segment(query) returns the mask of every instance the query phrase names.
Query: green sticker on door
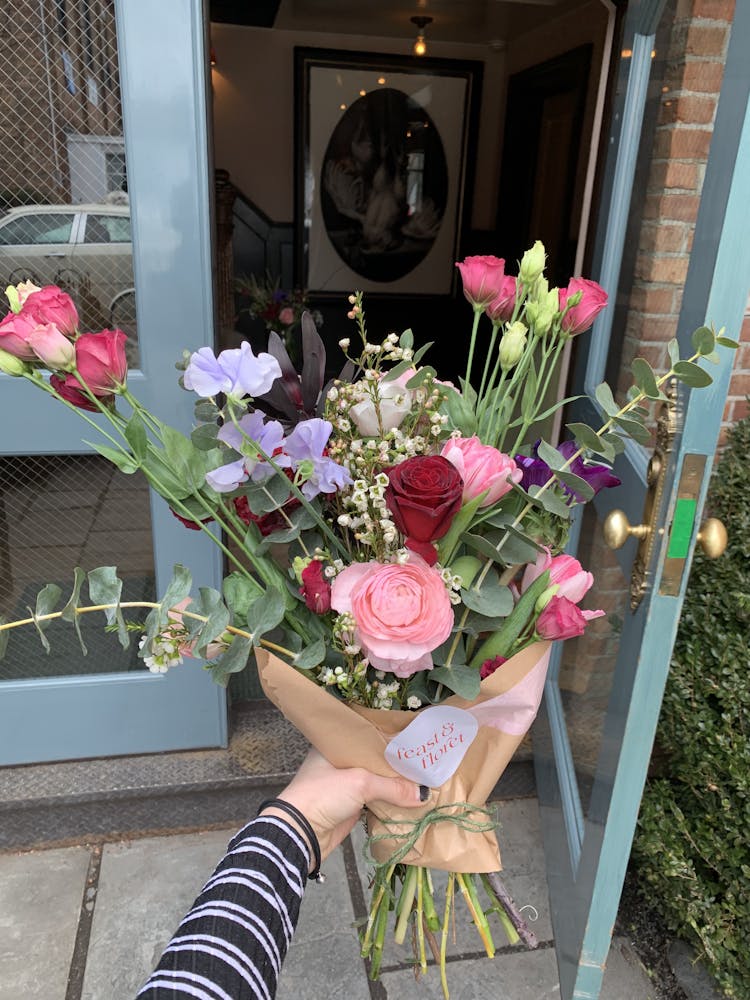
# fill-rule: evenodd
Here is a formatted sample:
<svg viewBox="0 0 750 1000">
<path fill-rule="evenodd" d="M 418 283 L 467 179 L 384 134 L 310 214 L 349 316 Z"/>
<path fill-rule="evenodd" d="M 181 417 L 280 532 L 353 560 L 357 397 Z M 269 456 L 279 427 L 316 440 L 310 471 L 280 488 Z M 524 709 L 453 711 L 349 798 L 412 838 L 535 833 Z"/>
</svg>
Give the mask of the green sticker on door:
<svg viewBox="0 0 750 1000">
<path fill-rule="evenodd" d="M 685 559 L 687 557 L 694 524 L 697 505 L 697 501 L 692 498 L 677 498 L 671 531 L 667 558 Z"/>
</svg>

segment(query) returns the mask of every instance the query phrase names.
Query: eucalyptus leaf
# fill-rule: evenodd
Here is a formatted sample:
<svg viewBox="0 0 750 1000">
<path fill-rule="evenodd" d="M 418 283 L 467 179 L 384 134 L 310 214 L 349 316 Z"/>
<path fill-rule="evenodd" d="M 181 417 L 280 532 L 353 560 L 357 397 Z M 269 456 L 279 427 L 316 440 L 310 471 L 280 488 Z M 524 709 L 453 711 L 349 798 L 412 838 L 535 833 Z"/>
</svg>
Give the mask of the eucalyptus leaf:
<svg viewBox="0 0 750 1000">
<path fill-rule="evenodd" d="M 256 548 L 256 552 L 261 554 L 267 551 L 273 544 L 286 544 L 298 538 L 303 531 L 316 525 L 316 518 L 306 508 L 298 508 L 289 515 L 290 526 L 271 533 L 263 538 Z"/>
<path fill-rule="evenodd" d="M 406 384 L 407 389 L 413 389 L 417 388 L 430 378 L 434 378 L 437 374 L 436 370 L 432 367 L 428 365 L 420 369 Z M 413 367 L 413 361 L 411 363 Z"/>
<path fill-rule="evenodd" d="M 236 570 L 225 578 L 222 585 L 224 599 L 231 611 L 233 624 L 246 625 L 248 609 L 253 602 L 264 593 L 259 583 Z"/>
<path fill-rule="evenodd" d="M 452 427 L 460 431 L 466 437 L 472 436 L 476 426 L 476 413 L 463 396 L 454 389 L 448 388 L 442 408 L 447 412 Z"/>
<path fill-rule="evenodd" d="M 676 338 L 669 339 L 667 346 L 668 354 L 672 365 L 680 362 L 680 351 L 679 344 Z"/>
<path fill-rule="evenodd" d="M 654 399 L 658 399 L 663 397 L 663 395 L 658 387 L 655 374 L 649 363 L 644 358 L 636 357 L 631 364 L 631 370 L 638 388 L 649 398 Z"/>
<path fill-rule="evenodd" d="M 202 451 L 211 451 L 217 447 L 217 436 L 220 429 L 218 425 L 214 423 L 199 424 L 191 433 L 190 439 L 195 447 Z"/>
<path fill-rule="evenodd" d="M 454 628 L 465 634 L 474 635 L 493 633 L 499 630 L 505 623 L 507 616 L 501 617 L 490 617 L 479 614 L 475 612 L 470 612 L 462 626 L 458 624 Z"/>
<path fill-rule="evenodd" d="M 250 639 L 236 635 L 228 649 L 221 658 L 213 662 L 208 669 L 213 680 L 225 688 L 228 684 L 230 675 L 241 671 L 246 667 L 253 645 Z"/>
<path fill-rule="evenodd" d="M 542 439 L 537 443 L 537 455 L 548 465 L 550 469 L 558 470 L 565 464 L 566 460 L 560 452 L 550 444 Z"/>
<path fill-rule="evenodd" d="M 87 656 L 87 648 L 83 639 L 80 626 L 80 615 L 76 613 L 79 602 L 81 588 L 87 576 L 81 567 L 75 567 L 74 572 L 74 581 L 73 590 L 70 597 L 62 610 L 61 615 L 62 619 L 73 623 L 83 656 Z"/>
<path fill-rule="evenodd" d="M 496 576 L 490 572 L 478 590 L 473 586 L 467 589 L 461 589 L 461 597 L 465 606 L 471 610 L 489 617 L 505 617 L 512 611 L 514 604 L 513 596 L 509 588 L 500 584 Z"/>
<path fill-rule="evenodd" d="M 557 471 L 556 476 L 563 484 L 580 497 L 582 497 L 584 502 L 591 500 L 595 494 L 594 490 L 586 480 L 568 471 Z"/>
<path fill-rule="evenodd" d="M 603 382 L 595 388 L 595 397 L 600 404 L 607 415 L 611 417 L 618 413 L 620 408 L 615 401 L 612 391 L 607 383 Z"/>
<path fill-rule="evenodd" d="M 285 602 L 284 595 L 276 589 L 270 588 L 261 597 L 254 601 L 248 610 L 247 617 L 248 628 L 252 633 L 253 645 L 258 646 L 263 635 L 279 625 L 284 617 L 285 609 Z"/>
<path fill-rule="evenodd" d="M 129 648 L 130 639 L 120 606 L 122 587 L 122 582 L 117 576 L 116 566 L 103 566 L 88 572 L 88 586 L 90 598 L 94 605 L 115 605 L 105 609 L 105 616 L 108 624 L 117 623 L 118 640 L 123 648 Z"/>
<path fill-rule="evenodd" d="M 290 484 L 286 476 L 273 475 L 260 483 L 251 483 L 243 486 L 243 493 L 246 497 L 251 511 L 257 516 L 276 510 L 283 506 L 289 498 L 291 490 Z"/>
<path fill-rule="evenodd" d="M 194 415 L 196 420 L 200 422 L 210 422 L 215 421 L 219 418 L 220 410 L 213 401 L 206 399 L 201 399 L 196 402 L 194 409 Z"/>
<path fill-rule="evenodd" d="M 173 575 L 161 600 L 158 607 L 152 609 L 145 620 L 145 633 L 147 641 L 153 640 L 169 622 L 168 612 L 184 599 L 189 596 L 192 585 L 192 577 L 190 571 L 179 563 L 173 567 Z"/>
<path fill-rule="evenodd" d="M 543 487 L 532 485 L 529 490 L 530 496 L 547 511 L 566 520 L 570 518 L 571 514 L 571 507 L 560 497 L 548 489 L 541 493 L 540 492 Z"/>
<path fill-rule="evenodd" d="M 451 666 L 435 666 L 431 672 L 431 680 L 436 681 L 460 697 L 470 701 L 476 699 L 480 692 L 480 677 L 478 669 L 461 664 L 451 664 Z"/>
<path fill-rule="evenodd" d="M 382 382 L 389 382 L 394 380 L 406 372 L 413 367 L 413 360 L 404 360 L 399 362 L 386 372 L 382 377 Z"/>
<path fill-rule="evenodd" d="M 410 328 L 403 331 L 399 339 L 399 346 L 404 349 L 413 349 L 414 339 L 412 330 Z"/>
<path fill-rule="evenodd" d="M 613 449 L 615 455 L 622 454 L 625 449 L 625 444 L 621 437 L 613 433 L 608 433 L 602 436 L 602 440 Z"/>
<path fill-rule="evenodd" d="M 566 425 L 575 438 L 577 444 L 591 451 L 599 452 L 601 448 L 601 443 L 599 435 L 590 427 L 583 423 L 571 423 Z"/>
<path fill-rule="evenodd" d="M 674 374 L 680 381 L 692 388 L 703 388 L 713 383 L 713 379 L 709 373 L 696 364 L 687 361 L 683 361 L 673 367 Z"/>
<path fill-rule="evenodd" d="M 649 431 L 639 420 L 633 419 L 627 416 L 621 416 L 614 419 L 618 427 L 619 427 L 637 442 L 644 445 L 648 445 L 652 439 Z"/>
<path fill-rule="evenodd" d="M 49 621 L 40 621 L 39 617 L 52 613 L 60 599 L 62 592 L 60 587 L 55 584 L 46 584 L 37 595 L 35 610 L 29 609 L 33 617 L 33 621 L 41 640 L 43 646 L 46 652 L 50 653 L 50 645 L 43 631 L 49 626 Z"/>
<path fill-rule="evenodd" d="M 294 665 L 297 669 L 304 670 L 309 670 L 317 666 L 323 662 L 326 656 L 326 645 L 324 639 L 319 639 L 305 646 L 294 658 Z"/>
<path fill-rule="evenodd" d="M 416 366 L 421 359 L 428 350 L 433 346 L 434 342 L 426 342 L 413 354 L 412 361 L 412 365 Z"/>
<path fill-rule="evenodd" d="M 733 350 L 737 350 L 740 346 L 739 342 L 733 339 L 722 336 L 717 336 L 716 340 L 716 344 Z"/>
<path fill-rule="evenodd" d="M 692 333 L 691 340 L 694 351 L 702 356 L 710 355 L 714 350 L 716 339 L 714 332 L 708 326 L 701 326 Z"/>
<path fill-rule="evenodd" d="M 212 588 L 203 587 L 199 589 L 200 601 L 197 612 L 207 618 L 197 635 L 195 650 L 198 656 L 205 657 L 209 643 L 219 638 L 225 631 L 230 622 L 230 613 L 219 592 Z"/>
</svg>

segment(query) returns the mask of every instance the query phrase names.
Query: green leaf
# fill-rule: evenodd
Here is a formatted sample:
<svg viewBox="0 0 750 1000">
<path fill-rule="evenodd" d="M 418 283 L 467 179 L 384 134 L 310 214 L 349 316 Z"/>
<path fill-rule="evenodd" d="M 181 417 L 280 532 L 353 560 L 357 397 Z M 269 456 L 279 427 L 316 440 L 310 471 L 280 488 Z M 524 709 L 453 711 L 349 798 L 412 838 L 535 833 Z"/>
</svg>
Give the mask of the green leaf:
<svg viewBox="0 0 750 1000">
<path fill-rule="evenodd" d="M 278 509 L 286 503 L 289 498 L 291 490 L 290 483 L 286 476 L 275 474 L 261 483 L 253 483 L 243 486 L 242 492 L 247 498 L 250 509 L 255 515 L 261 515 Z"/>
<path fill-rule="evenodd" d="M 190 439 L 178 431 L 171 427 L 164 425 L 161 430 L 166 460 L 179 478 L 191 487 L 191 491 L 199 490 L 204 486 L 206 469 L 205 458 L 202 452 L 195 448 Z"/>
<path fill-rule="evenodd" d="M 199 630 L 195 647 L 195 651 L 200 657 L 205 657 L 208 644 L 221 636 L 225 631 L 230 622 L 230 613 L 223 601 L 220 593 L 212 588 L 201 587 L 199 591 L 200 599 L 199 607 L 196 612 L 208 618 Z"/>
<path fill-rule="evenodd" d="M 598 453 L 601 447 L 600 437 L 592 428 L 585 424 L 581 423 L 572 423 L 566 425 L 568 429 L 573 435 L 578 445 L 587 449 Z"/>
<path fill-rule="evenodd" d="M 680 351 L 679 344 L 676 338 L 672 338 L 667 344 L 667 348 L 671 364 L 673 365 L 679 363 L 680 359 Z"/>
<path fill-rule="evenodd" d="M 95 451 L 113 464 L 124 473 L 129 475 L 135 473 L 139 467 L 139 463 L 128 454 L 124 452 L 96 443 L 89 442 L 84 440 L 84 443 L 92 447 Z"/>
<path fill-rule="evenodd" d="M 414 353 L 412 359 L 412 363 L 415 367 L 421 359 L 428 350 L 433 346 L 434 342 L 427 342 Z"/>
<path fill-rule="evenodd" d="M 124 429 L 124 435 L 137 459 L 142 460 L 145 456 L 148 449 L 148 439 L 145 424 L 139 411 L 135 409 Z"/>
<path fill-rule="evenodd" d="M 566 460 L 559 451 L 543 439 L 537 444 L 537 454 L 551 469 L 558 470 L 564 465 Z"/>
<path fill-rule="evenodd" d="M 703 369 L 696 364 L 687 361 L 683 361 L 673 367 L 674 374 L 680 381 L 692 388 L 703 388 L 713 383 L 713 378 Z"/>
<path fill-rule="evenodd" d="M 530 415 L 535 414 L 535 408 L 543 401 L 538 396 L 538 380 L 535 368 L 533 362 L 527 372 L 524 384 L 521 402 L 521 412 L 525 415 Z"/>
<path fill-rule="evenodd" d="M 141 467 L 154 489 L 169 503 L 174 499 L 183 499 L 191 495 L 195 490 L 188 484 L 168 465 L 165 454 L 162 450 L 150 449 L 143 461 Z"/>
<path fill-rule="evenodd" d="M 429 365 L 422 368 L 405 384 L 408 389 L 413 389 L 417 388 L 430 378 L 434 378 L 437 374 L 436 370 Z"/>
<path fill-rule="evenodd" d="M 294 657 L 294 665 L 297 669 L 304 670 L 310 670 L 323 662 L 326 656 L 326 645 L 324 639 L 319 639 L 305 647 Z"/>
<path fill-rule="evenodd" d="M 476 699 L 480 692 L 480 678 L 478 669 L 460 664 L 452 664 L 448 666 L 435 666 L 430 673 L 430 679 L 438 682 L 460 697 L 470 701 Z"/>
<path fill-rule="evenodd" d="M 413 360 L 404 360 L 399 362 L 386 372 L 382 377 L 382 382 L 387 382 L 392 381 L 413 367 Z"/>
<path fill-rule="evenodd" d="M 62 592 L 60 587 L 54 584 L 46 584 L 37 595 L 35 610 L 29 608 L 34 620 L 34 625 L 40 637 L 43 646 L 46 652 L 50 653 L 50 645 L 43 631 L 49 626 L 49 621 L 38 621 L 39 617 L 53 612 L 60 598 Z"/>
<path fill-rule="evenodd" d="M 217 447 L 217 436 L 220 429 L 218 424 L 213 423 L 199 424 L 191 433 L 190 439 L 195 447 L 202 451 L 211 451 Z"/>
<path fill-rule="evenodd" d="M 540 494 L 541 486 L 532 485 L 529 490 L 529 495 L 540 505 L 546 510 L 551 513 L 566 520 L 571 517 L 571 507 L 560 497 L 548 489 L 543 493 Z"/>
<path fill-rule="evenodd" d="M 189 596 L 192 585 L 192 577 L 190 571 L 179 563 L 173 567 L 173 574 L 164 595 L 159 603 L 159 607 L 153 608 L 145 619 L 145 634 L 148 641 L 156 637 L 169 622 L 168 612 L 185 598 Z"/>
<path fill-rule="evenodd" d="M 602 440 L 607 444 L 611 446 L 615 454 L 615 455 L 622 454 L 625 449 L 625 443 L 616 433 L 608 433 L 602 436 Z"/>
<path fill-rule="evenodd" d="M 222 587 L 224 598 L 232 613 L 234 624 L 244 625 L 247 621 L 247 613 L 250 606 L 263 592 L 261 585 L 238 571 L 234 571 L 224 579 Z"/>
<path fill-rule="evenodd" d="M 561 471 L 556 473 L 557 478 L 567 487 L 583 498 L 583 503 L 591 500 L 596 493 L 586 480 L 574 474 L 567 471 Z"/>
<path fill-rule="evenodd" d="M 240 636 L 235 636 L 228 649 L 221 658 L 213 662 L 208 668 L 212 678 L 215 682 L 225 687 L 228 685 L 230 675 L 241 671 L 246 667 L 248 659 L 253 647 L 251 640 Z"/>
<path fill-rule="evenodd" d="M 254 646 L 259 645 L 262 636 L 280 624 L 284 617 L 285 609 L 284 597 L 281 592 L 270 587 L 266 592 L 250 606 L 247 616 L 248 628 L 252 633 Z"/>
<path fill-rule="evenodd" d="M 414 339 L 412 330 L 410 328 L 403 331 L 399 339 L 399 346 L 403 349 L 413 349 Z"/>
<path fill-rule="evenodd" d="M 471 610 L 488 617 L 504 617 L 510 614 L 514 605 L 513 596 L 509 588 L 500 584 L 495 574 L 488 574 L 478 591 L 474 586 L 461 590 L 461 597 L 465 606 Z"/>
<path fill-rule="evenodd" d="M 507 658 L 513 653 L 516 642 L 532 620 L 537 600 L 550 585 L 550 574 L 548 569 L 536 579 L 521 596 L 513 611 L 501 629 L 484 642 L 472 659 L 471 665 L 478 670 L 486 660 L 499 655 Z"/>
<path fill-rule="evenodd" d="M 312 513 L 304 508 L 298 508 L 289 515 L 291 526 L 271 533 L 263 538 L 256 548 L 256 552 L 260 554 L 265 553 L 273 544 L 286 544 L 298 538 L 303 531 L 315 526 L 316 520 Z"/>
<path fill-rule="evenodd" d="M 701 326 L 692 333 L 691 340 L 694 351 L 702 356 L 706 356 L 712 353 L 714 350 L 716 339 L 714 332 L 708 326 Z"/>
<path fill-rule="evenodd" d="M 117 623 L 118 640 L 123 648 L 129 648 L 130 639 L 120 606 L 122 587 L 122 582 L 117 576 L 116 566 L 103 566 L 90 571 L 87 576 L 90 599 L 94 605 L 101 605 L 106 604 L 115 606 L 105 609 L 104 613 L 108 624 Z"/>
<path fill-rule="evenodd" d="M 484 490 L 480 495 L 464 503 L 455 516 L 448 531 L 437 543 L 439 560 L 443 566 L 450 562 L 461 535 L 468 529 L 479 508 L 482 501 L 487 496 Z"/>
<path fill-rule="evenodd" d="M 740 345 L 736 340 L 722 336 L 716 336 L 716 344 L 733 350 L 737 350 Z"/>
<path fill-rule="evenodd" d="M 194 416 L 197 421 L 206 423 L 216 421 L 220 414 L 220 410 L 212 400 L 202 399 L 196 402 L 194 409 Z"/>
<path fill-rule="evenodd" d="M 663 395 L 658 387 L 655 374 L 649 363 L 644 358 L 636 357 L 631 364 L 631 369 L 637 386 L 648 398 L 655 399 L 662 398 Z"/>
<path fill-rule="evenodd" d="M 607 383 L 603 382 L 595 388 L 595 397 L 600 404 L 607 415 L 611 417 L 618 413 L 620 408 L 615 401 L 611 390 Z"/>
<path fill-rule="evenodd" d="M 83 656 L 87 655 L 87 648 L 83 639 L 80 627 L 80 617 L 76 612 L 79 600 L 81 588 L 86 578 L 86 574 L 81 567 L 75 567 L 74 572 L 74 583 L 73 590 L 69 599 L 62 611 L 61 616 L 63 620 L 73 622 L 81 649 Z"/>
<path fill-rule="evenodd" d="M 476 413 L 464 396 L 454 389 L 448 389 L 445 399 L 441 407 L 447 413 L 451 426 L 460 431 L 464 437 L 469 437 L 473 434 L 476 427 Z"/>
<path fill-rule="evenodd" d="M 647 446 L 651 440 L 650 432 L 640 421 L 626 416 L 620 416 L 615 419 L 616 424 L 631 437 L 639 443 Z"/>
<path fill-rule="evenodd" d="M 507 565 L 504 558 L 491 542 L 485 537 L 468 533 L 464 533 L 461 537 L 461 541 L 465 543 L 469 548 L 474 550 L 503 566 Z"/>
</svg>

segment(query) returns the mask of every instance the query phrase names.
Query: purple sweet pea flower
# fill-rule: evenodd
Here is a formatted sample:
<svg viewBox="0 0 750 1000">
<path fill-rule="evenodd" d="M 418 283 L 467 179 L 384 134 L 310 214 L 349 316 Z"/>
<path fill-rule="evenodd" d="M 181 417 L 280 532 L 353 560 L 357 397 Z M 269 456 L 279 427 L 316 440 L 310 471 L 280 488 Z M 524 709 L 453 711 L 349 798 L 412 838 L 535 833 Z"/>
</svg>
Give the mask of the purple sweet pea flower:
<svg viewBox="0 0 750 1000">
<path fill-rule="evenodd" d="M 240 398 L 249 395 L 254 397 L 269 392 L 273 383 L 281 374 L 279 363 L 272 355 L 265 353 L 254 355 L 249 343 L 244 341 L 240 348 L 222 351 L 217 358 L 211 348 L 205 346 L 192 354 L 184 376 L 184 387 L 197 392 L 203 399 L 221 392 Z"/>
<path fill-rule="evenodd" d="M 277 421 L 265 421 L 263 414 L 258 411 L 253 411 L 242 418 L 239 422 L 239 428 L 230 423 L 224 424 L 216 437 L 237 451 L 241 452 L 243 443 L 254 442 L 262 453 L 274 459 L 276 465 L 283 468 L 291 466 L 291 459 L 281 452 L 284 434 L 282 425 Z M 268 462 L 246 455 L 244 460 L 246 469 L 250 474 L 251 479 L 256 482 L 266 479 L 273 475 L 275 470 Z"/>
<path fill-rule="evenodd" d="M 295 466 L 304 461 L 312 463 L 312 472 L 301 487 L 301 492 L 310 501 L 320 493 L 332 493 L 353 482 L 348 470 L 323 454 L 332 430 L 331 422 L 317 418 L 312 418 L 298 424 L 286 440 L 284 447 L 286 452 L 295 461 Z"/>
<path fill-rule="evenodd" d="M 206 473 L 206 481 L 211 488 L 218 493 L 231 492 L 238 488 L 241 483 L 247 480 L 248 476 L 243 459 L 219 467 Z"/>
<path fill-rule="evenodd" d="M 607 465 L 586 462 L 582 456 L 577 456 L 569 466 L 569 471 L 587 482 L 596 494 L 602 489 L 620 485 L 620 481 Z M 531 456 L 515 455 L 516 464 L 524 471 L 520 485 L 527 492 L 532 485 L 542 486 L 553 476 L 550 468 L 537 454 L 538 441 Z M 578 449 L 576 442 L 568 440 L 559 445 L 557 449 L 567 461 Z M 572 489 L 564 486 L 565 490 L 575 502 L 584 503 L 584 498 Z"/>
</svg>

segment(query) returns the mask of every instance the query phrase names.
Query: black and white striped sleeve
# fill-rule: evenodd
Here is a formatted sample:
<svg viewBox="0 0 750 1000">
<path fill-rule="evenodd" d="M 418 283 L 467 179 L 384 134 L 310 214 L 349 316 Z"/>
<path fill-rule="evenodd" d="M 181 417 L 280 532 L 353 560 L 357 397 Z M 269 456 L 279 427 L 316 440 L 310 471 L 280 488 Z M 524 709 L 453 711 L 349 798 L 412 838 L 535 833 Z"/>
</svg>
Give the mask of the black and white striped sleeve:
<svg viewBox="0 0 750 1000">
<path fill-rule="evenodd" d="M 282 819 L 272 816 L 264 816 L 253 821 L 241 830 L 230 843 L 226 854 L 179 926 L 155 970 L 138 995 L 137 1000 L 271 1000 L 275 995 L 279 972 L 295 928 L 310 862 L 309 847 L 303 837 Z"/>
</svg>

